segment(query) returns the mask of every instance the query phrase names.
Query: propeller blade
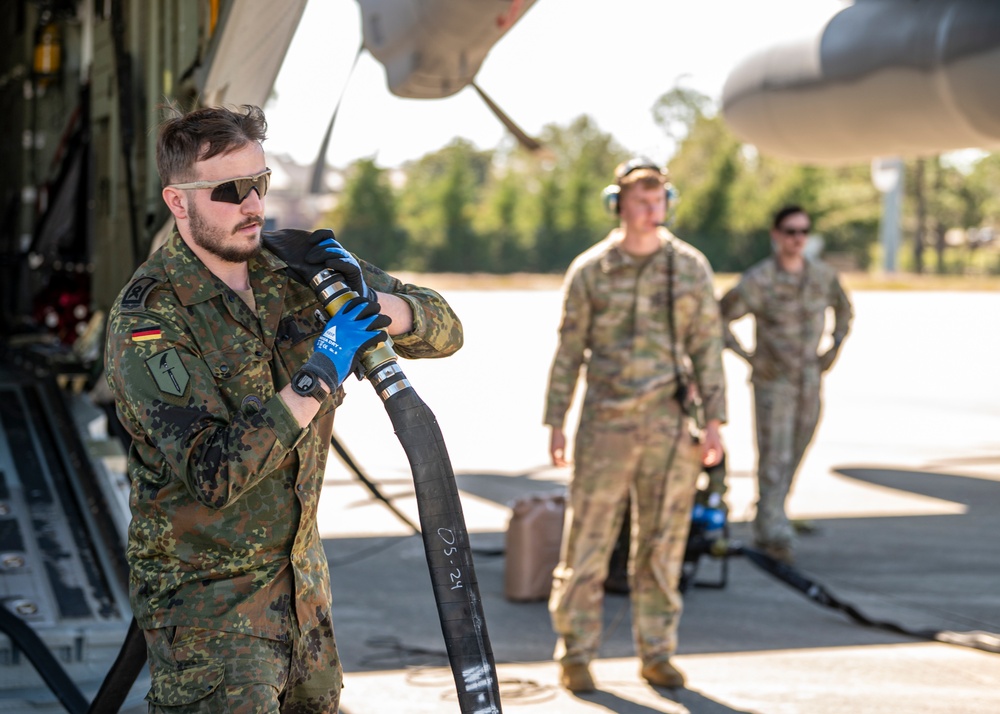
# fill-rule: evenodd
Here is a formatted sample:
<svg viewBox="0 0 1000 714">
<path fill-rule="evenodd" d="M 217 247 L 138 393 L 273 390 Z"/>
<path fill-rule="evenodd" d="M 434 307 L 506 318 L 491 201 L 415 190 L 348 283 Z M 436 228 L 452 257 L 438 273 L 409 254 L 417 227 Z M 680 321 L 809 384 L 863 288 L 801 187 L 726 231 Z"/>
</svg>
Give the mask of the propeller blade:
<svg viewBox="0 0 1000 714">
<path fill-rule="evenodd" d="M 508 117 L 474 81 L 470 83 L 493 113 L 501 122 L 517 139 L 520 144 L 531 152 L 535 152 L 542 148 L 541 143 L 528 135 L 509 117 Z"/>
<path fill-rule="evenodd" d="M 309 194 L 324 194 L 323 179 L 326 167 L 326 156 L 336 118 L 345 93 L 364 47 L 363 43 L 358 49 L 350 70 L 348 77 L 341 91 L 324 135 L 317 158 L 313 166 L 309 187 Z"/>
</svg>

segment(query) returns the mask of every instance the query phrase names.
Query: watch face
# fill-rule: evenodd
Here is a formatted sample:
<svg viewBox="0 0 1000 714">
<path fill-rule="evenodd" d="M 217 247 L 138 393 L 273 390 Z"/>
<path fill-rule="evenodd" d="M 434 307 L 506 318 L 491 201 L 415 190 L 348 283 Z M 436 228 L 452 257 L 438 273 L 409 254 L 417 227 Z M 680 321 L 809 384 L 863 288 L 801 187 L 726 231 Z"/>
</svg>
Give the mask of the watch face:
<svg viewBox="0 0 1000 714">
<path fill-rule="evenodd" d="M 308 395 L 316 386 L 316 378 L 312 375 L 303 371 L 299 371 L 293 381 L 293 390 L 302 395 Z"/>
</svg>

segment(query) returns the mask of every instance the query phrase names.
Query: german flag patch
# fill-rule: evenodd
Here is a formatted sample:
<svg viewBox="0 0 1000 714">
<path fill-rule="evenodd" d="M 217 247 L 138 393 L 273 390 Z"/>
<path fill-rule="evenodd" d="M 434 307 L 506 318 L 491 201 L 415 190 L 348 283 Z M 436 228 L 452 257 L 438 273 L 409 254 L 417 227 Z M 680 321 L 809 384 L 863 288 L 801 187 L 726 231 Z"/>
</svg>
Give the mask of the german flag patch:
<svg viewBox="0 0 1000 714">
<path fill-rule="evenodd" d="M 141 342 L 159 339 L 162 335 L 161 328 L 155 327 L 143 327 L 132 331 L 131 338 L 133 342 Z"/>
</svg>

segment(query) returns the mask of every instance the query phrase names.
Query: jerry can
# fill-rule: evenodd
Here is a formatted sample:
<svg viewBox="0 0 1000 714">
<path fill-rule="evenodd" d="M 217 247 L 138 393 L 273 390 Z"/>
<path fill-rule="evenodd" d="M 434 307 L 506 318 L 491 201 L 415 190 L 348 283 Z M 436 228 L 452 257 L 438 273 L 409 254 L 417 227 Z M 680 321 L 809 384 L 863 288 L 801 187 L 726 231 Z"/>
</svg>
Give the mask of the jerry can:
<svg viewBox="0 0 1000 714">
<path fill-rule="evenodd" d="M 512 601 L 534 601 L 547 599 L 550 592 L 553 572 L 559 560 L 566 500 L 564 491 L 545 494 L 536 494 L 517 499 L 511 503 L 512 513 L 506 534 L 505 554 L 505 597 Z"/>
</svg>

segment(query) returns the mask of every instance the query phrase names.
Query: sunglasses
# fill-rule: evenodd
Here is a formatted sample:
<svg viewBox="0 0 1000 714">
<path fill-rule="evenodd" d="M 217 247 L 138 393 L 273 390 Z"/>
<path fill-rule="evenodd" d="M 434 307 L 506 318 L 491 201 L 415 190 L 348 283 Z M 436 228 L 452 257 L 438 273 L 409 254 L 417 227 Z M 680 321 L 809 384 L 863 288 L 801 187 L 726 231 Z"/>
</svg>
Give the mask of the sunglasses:
<svg viewBox="0 0 1000 714">
<path fill-rule="evenodd" d="M 810 229 L 806 228 L 783 228 L 779 230 L 785 235 L 788 236 L 797 236 L 795 235 L 808 236 Z"/>
<path fill-rule="evenodd" d="M 253 176 L 226 179 L 218 181 L 199 181 L 187 183 L 172 184 L 167 187 L 178 189 L 213 189 L 210 197 L 212 201 L 229 203 L 239 205 L 246 199 L 252 189 L 256 189 L 259 197 L 263 198 L 268 190 L 271 170 L 267 167 L 264 172 Z"/>
</svg>

